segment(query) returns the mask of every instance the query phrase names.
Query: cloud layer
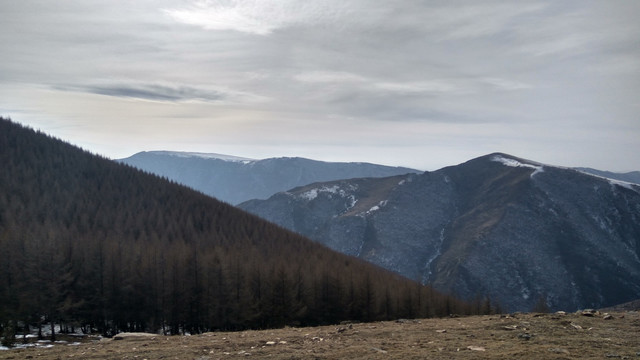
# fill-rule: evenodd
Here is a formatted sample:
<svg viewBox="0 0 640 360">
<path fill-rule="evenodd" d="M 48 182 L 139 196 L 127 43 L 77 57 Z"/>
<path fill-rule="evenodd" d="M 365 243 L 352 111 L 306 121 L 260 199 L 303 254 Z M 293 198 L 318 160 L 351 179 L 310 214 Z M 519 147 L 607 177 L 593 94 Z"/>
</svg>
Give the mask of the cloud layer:
<svg viewBox="0 0 640 360">
<path fill-rule="evenodd" d="M 640 2 L 524 0 L 515 4 L 494 0 L 445 2 L 403 0 L 391 2 L 378 0 L 276 1 L 244 0 L 97 2 L 71 1 L 52 3 L 29 0 L 0 3 L 2 60 L 0 64 L 0 112 L 108 156 L 123 157 L 140 150 L 164 149 L 224 153 L 255 158 L 271 156 L 305 156 L 331 160 L 380 162 L 432 169 L 496 150 L 545 162 L 620 170 L 640 169 L 640 130 L 638 94 L 640 90 Z"/>
</svg>

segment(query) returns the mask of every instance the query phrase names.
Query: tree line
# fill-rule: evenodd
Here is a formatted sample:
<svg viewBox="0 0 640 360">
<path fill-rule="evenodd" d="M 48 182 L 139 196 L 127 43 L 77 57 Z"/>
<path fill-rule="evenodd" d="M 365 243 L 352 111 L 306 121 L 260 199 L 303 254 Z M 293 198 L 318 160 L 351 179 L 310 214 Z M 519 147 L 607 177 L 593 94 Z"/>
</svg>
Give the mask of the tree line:
<svg viewBox="0 0 640 360">
<path fill-rule="evenodd" d="M 71 145 L 0 117 L 0 323 L 0 330 L 7 339 L 28 329 L 50 327 L 55 338 L 54 324 L 61 324 L 63 331 L 99 332 L 107 336 L 123 331 L 146 331 L 173 334 L 211 331 L 338 323 L 343 320 L 368 321 L 478 313 L 480 307 L 459 300 L 359 260 L 333 251 L 298 235 L 190 189 L 161 178 L 83 151 Z"/>
</svg>

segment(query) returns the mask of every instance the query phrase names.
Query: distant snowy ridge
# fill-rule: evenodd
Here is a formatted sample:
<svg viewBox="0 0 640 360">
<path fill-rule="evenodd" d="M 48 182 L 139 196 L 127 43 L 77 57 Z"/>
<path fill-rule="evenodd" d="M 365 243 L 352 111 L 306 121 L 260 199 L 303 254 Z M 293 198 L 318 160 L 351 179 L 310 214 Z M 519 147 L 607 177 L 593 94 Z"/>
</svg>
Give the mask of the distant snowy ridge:
<svg viewBox="0 0 640 360">
<path fill-rule="evenodd" d="M 229 155 L 213 153 L 190 152 L 168 151 L 148 151 L 147 153 L 151 154 L 160 155 L 166 155 L 184 158 L 190 158 L 195 157 L 205 159 L 215 159 L 227 161 L 241 162 L 254 161 L 258 161 L 255 159 L 247 158 Z"/>
<path fill-rule="evenodd" d="M 315 183 L 355 178 L 384 177 L 402 175 L 409 173 L 420 173 L 420 170 L 366 163 L 348 163 L 328 162 L 296 157 L 287 157 L 256 159 L 212 153 L 165 151 L 141 152 L 118 161 L 172 180 L 193 188 L 205 194 L 235 205 L 253 199 L 265 199 L 276 193 Z M 321 194 L 326 195 L 339 190 L 331 188 L 312 191 L 306 196 L 313 198 Z M 306 190 L 313 190 L 309 186 Z"/>
<path fill-rule="evenodd" d="M 615 185 L 639 192 L 640 192 L 640 187 L 635 183 L 614 178 L 603 174 L 607 174 L 605 171 L 601 174 L 594 173 L 595 169 L 590 171 L 584 168 L 572 168 L 560 166 L 551 166 L 555 168 L 569 170 L 574 170 L 587 175 L 606 180 L 613 186 Z M 493 161 L 502 163 L 506 166 L 515 167 L 528 167 L 536 170 L 531 175 L 531 177 L 539 173 L 544 171 L 544 166 L 550 166 L 537 163 L 529 164 L 517 160 L 500 155 L 495 155 L 490 159 Z M 612 175 L 616 175 L 613 173 L 607 173 Z"/>
<path fill-rule="evenodd" d="M 615 179 L 609 177 L 596 174 L 586 171 L 578 169 L 574 169 L 577 171 L 584 174 L 594 177 L 602 179 L 607 180 L 612 186 L 617 185 L 640 193 L 640 188 L 639 184 L 634 183 L 621 180 Z"/>
</svg>

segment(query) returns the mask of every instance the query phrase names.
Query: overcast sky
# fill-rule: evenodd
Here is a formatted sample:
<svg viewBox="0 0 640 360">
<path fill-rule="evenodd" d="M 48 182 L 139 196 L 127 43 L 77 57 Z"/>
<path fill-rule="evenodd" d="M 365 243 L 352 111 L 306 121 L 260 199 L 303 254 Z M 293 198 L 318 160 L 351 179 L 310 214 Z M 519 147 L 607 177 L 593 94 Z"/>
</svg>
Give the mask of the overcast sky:
<svg viewBox="0 0 640 360">
<path fill-rule="evenodd" d="M 337 0 L 84 1 L 0 1 L 0 7 L 0 114 L 107 157 L 122 158 L 146 150 L 176 150 L 220 153 L 253 158 L 296 156 L 332 161 L 363 161 L 433 170 L 497 151 L 555 165 L 586 166 L 615 171 L 640 170 L 640 0 L 519 1 Z"/>
</svg>

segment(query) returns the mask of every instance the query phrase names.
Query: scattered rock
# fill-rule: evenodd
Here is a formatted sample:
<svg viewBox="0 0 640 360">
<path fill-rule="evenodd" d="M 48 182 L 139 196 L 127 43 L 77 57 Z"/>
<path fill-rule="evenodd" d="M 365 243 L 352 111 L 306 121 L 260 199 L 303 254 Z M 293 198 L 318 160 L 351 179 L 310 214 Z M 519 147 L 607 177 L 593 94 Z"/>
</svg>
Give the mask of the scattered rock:
<svg viewBox="0 0 640 360">
<path fill-rule="evenodd" d="M 555 312 L 556 315 L 560 315 L 562 316 L 566 315 L 566 312 L 564 311 L 559 311 Z"/>
<path fill-rule="evenodd" d="M 612 320 L 613 318 L 613 316 L 607 313 L 605 313 L 603 317 L 604 320 Z"/>
<path fill-rule="evenodd" d="M 570 352 L 568 350 L 560 348 L 550 348 L 549 351 L 560 354 L 570 354 Z"/>
<path fill-rule="evenodd" d="M 435 331 L 438 333 L 445 333 L 448 331 L 445 329 L 440 329 Z"/>
<path fill-rule="evenodd" d="M 504 326 L 503 329 L 508 330 L 516 330 L 518 328 L 517 325 L 506 325 L 508 326 Z"/>
<path fill-rule="evenodd" d="M 621 358 L 622 356 L 618 354 L 614 353 L 609 353 L 605 354 L 605 357 L 610 358 Z"/>
<path fill-rule="evenodd" d="M 580 325 L 572 323 L 570 323 L 571 326 L 576 329 L 581 330 L 583 329 Z"/>
<path fill-rule="evenodd" d="M 586 309 L 584 310 L 580 311 L 581 315 L 591 317 L 598 315 L 599 315 L 599 311 L 592 309 Z"/>
<path fill-rule="evenodd" d="M 277 343 L 274 341 L 268 341 L 267 340 L 266 345 L 274 345 Z"/>
<path fill-rule="evenodd" d="M 469 350 L 476 351 L 483 351 L 483 352 L 487 350 L 483 347 L 477 346 L 467 346 L 468 351 Z"/>
<path fill-rule="evenodd" d="M 359 321 L 355 320 L 348 320 L 346 321 L 342 321 L 341 320 L 340 325 L 347 325 L 352 326 L 352 324 L 356 324 L 360 323 Z"/>
<path fill-rule="evenodd" d="M 387 351 L 379 348 L 373 347 L 371 347 L 371 349 L 377 352 L 385 354 L 387 353 Z"/>
<path fill-rule="evenodd" d="M 519 338 L 523 340 L 527 340 L 526 341 L 530 340 L 533 336 L 533 335 L 526 333 L 521 333 L 523 334 L 519 334 L 518 337 Z"/>
</svg>

